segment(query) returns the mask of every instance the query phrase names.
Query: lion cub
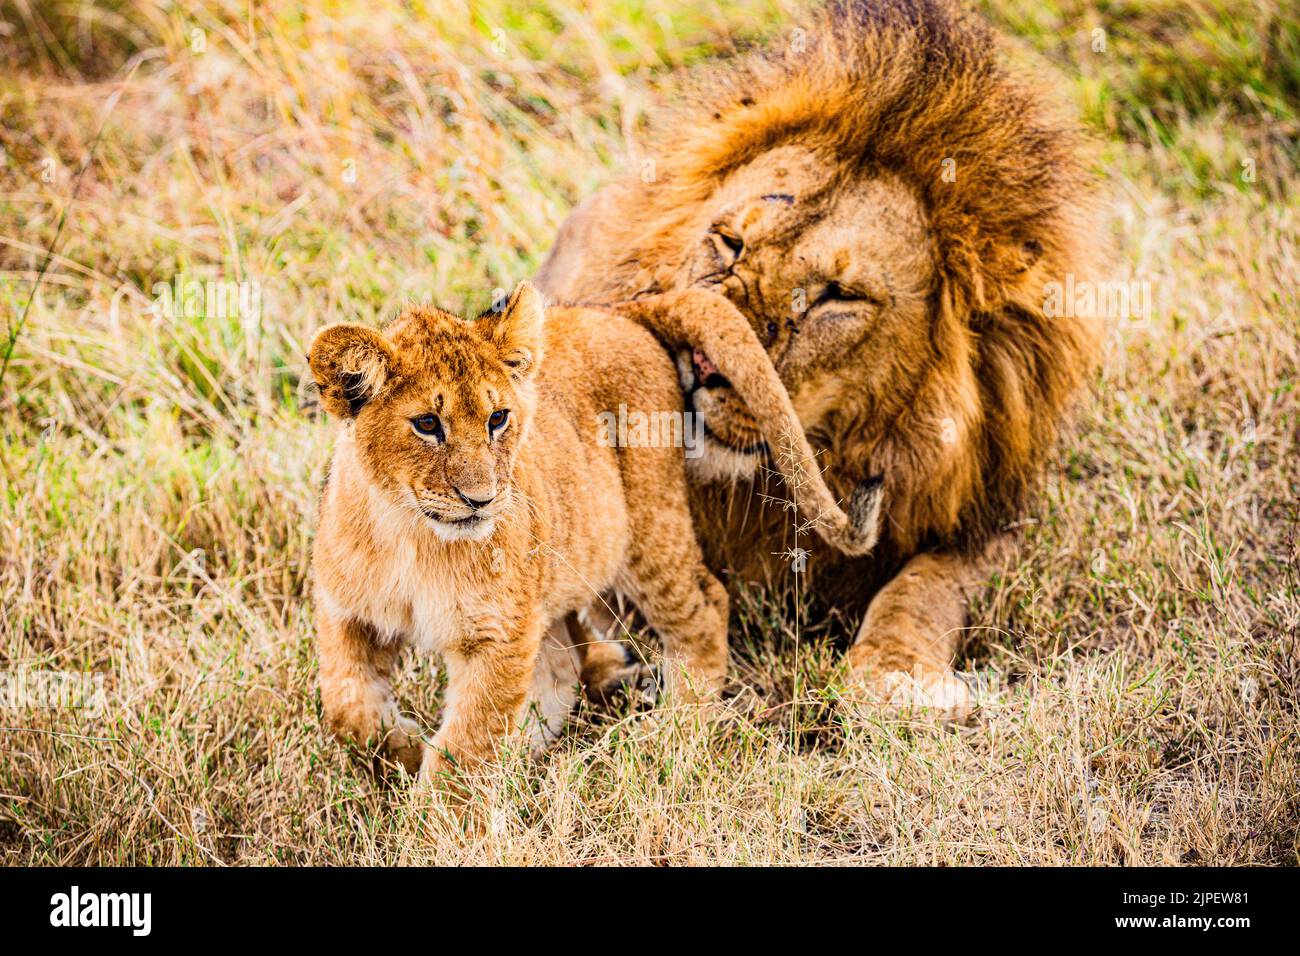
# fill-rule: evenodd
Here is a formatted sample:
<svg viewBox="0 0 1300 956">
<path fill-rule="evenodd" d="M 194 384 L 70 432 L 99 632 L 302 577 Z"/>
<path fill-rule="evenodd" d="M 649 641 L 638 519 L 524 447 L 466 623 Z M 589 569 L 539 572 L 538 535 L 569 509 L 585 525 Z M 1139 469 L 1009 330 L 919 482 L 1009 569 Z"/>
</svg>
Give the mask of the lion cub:
<svg viewBox="0 0 1300 956">
<path fill-rule="evenodd" d="M 544 633 L 612 588 L 630 596 L 662 639 L 669 692 L 705 695 L 723 682 L 727 665 L 728 595 L 704 565 L 690 516 L 683 449 L 676 447 L 610 447 L 600 416 L 620 407 L 682 414 L 683 403 L 672 359 L 647 326 L 672 339 L 698 335 L 712 355 L 732 357 L 725 372 L 767 430 L 779 468 L 801 486 L 802 512 L 824 537 L 851 553 L 864 553 L 874 542 L 878 502 L 854 496 L 852 521 L 835 504 L 824 484 L 785 391 L 745 318 L 723 297 L 691 290 L 636 303 L 630 318 L 588 308 L 552 308 L 547 317 L 539 292 L 521 282 L 501 314 L 468 321 L 434 308 L 410 308 L 381 333 L 360 325 L 336 324 L 318 332 L 307 356 L 325 408 L 344 422 L 323 496 L 313 558 L 322 703 L 328 721 L 337 734 L 361 742 L 382 738 L 389 754 L 426 778 L 486 759 L 520 720 Z M 399 649 L 406 642 L 445 658 L 448 685 L 444 719 L 431 747 L 423 746 L 414 722 L 400 715 L 389 683 Z"/>
</svg>

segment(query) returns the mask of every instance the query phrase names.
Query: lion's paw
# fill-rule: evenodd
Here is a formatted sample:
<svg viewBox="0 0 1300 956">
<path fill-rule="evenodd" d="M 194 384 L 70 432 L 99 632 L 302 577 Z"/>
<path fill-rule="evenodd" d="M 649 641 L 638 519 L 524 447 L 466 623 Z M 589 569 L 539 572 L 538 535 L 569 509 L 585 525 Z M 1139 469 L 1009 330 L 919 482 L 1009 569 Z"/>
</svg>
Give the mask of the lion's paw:
<svg viewBox="0 0 1300 956">
<path fill-rule="evenodd" d="M 857 679 L 847 695 L 856 703 L 890 715 L 923 717 L 943 722 L 961 722 L 969 719 L 975 708 L 975 697 L 969 685 L 953 672 L 920 672 L 889 671 Z"/>
</svg>

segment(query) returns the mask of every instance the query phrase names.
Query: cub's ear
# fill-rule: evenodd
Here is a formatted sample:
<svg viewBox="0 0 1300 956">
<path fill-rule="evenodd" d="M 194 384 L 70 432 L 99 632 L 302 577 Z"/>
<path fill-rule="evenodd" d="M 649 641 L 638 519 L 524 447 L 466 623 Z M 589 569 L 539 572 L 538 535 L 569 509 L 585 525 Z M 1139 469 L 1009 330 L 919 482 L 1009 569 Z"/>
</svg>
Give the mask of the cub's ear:
<svg viewBox="0 0 1300 956">
<path fill-rule="evenodd" d="M 366 403 L 380 393 L 391 373 L 394 359 L 392 347 L 382 335 L 373 329 L 355 324 L 339 323 L 323 328 L 315 337 L 308 353 L 308 363 L 319 389 L 322 405 L 332 414 L 346 418 L 355 417 Z"/>
<path fill-rule="evenodd" d="M 511 375 L 517 379 L 526 377 L 534 371 L 541 359 L 542 352 L 545 305 L 541 295 L 528 281 L 520 281 L 492 329 L 491 337 L 501 350 L 502 360 L 512 370 Z"/>
</svg>

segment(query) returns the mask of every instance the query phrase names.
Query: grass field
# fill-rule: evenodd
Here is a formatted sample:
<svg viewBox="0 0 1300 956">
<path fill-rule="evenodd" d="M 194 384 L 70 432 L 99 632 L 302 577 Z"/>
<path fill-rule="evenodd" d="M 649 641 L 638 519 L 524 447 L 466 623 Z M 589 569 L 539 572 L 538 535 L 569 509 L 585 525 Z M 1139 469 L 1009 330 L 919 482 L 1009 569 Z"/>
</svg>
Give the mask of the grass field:
<svg viewBox="0 0 1300 956">
<path fill-rule="evenodd" d="M 987 0 L 982 7 L 1012 38 L 1013 55 L 1068 91 L 1100 138 L 1119 277 L 1152 283 L 1152 320 L 1110 330 L 1102 371 L 1014 554 L 997 569 L 975 613 L 961 668 L 979 674 L 983 708 L 969 727 L 846 711 L 836 701 L 838 649 L 812 625 L 750 605 L 733 643 L 740 694 L 716 721 L 684 709 L 636 715 L 581 712 L 558 747 L 540 762 L 513 756 L 482 788 L 487 834 L 464 841 L 449 814 L 338 745 L 321 727 L 306 574 L 331 430 L 303 382 L 305 342 L 327 321 L 379 322 L 412 297 L 473 310 L 535 268 L 568 209 L 591 190 L 639 161 L 648 112 L 693 64 L 779 33 L 801 7 L 790 0 L 560 0 L 405 3 L 3 2 L 0 12 L 0 301 L 14 346 L 0 383 L 0 690 L 0 859 L 9 864 L 528 863 L 1297 864 L 1300 848 L 1300 25 L 1288 0 Z M 398 688 L 407 710 L 435 726 L 439 700 L 437 664 L 409 659 Z M 100 708 L 46 707 L 45 673 L 97 675 Z M 33 284 L 57 232 L 59 244 L 28 313 Z M 209 279 L 233 300 L 188 294 Z"/>
</svg>

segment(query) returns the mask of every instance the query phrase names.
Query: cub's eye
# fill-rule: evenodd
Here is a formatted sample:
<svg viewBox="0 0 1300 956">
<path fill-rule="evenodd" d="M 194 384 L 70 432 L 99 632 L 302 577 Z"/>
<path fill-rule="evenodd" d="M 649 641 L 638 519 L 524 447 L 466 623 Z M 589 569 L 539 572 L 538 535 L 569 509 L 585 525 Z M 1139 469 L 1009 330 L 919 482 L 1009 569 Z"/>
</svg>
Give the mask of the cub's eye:
<svg viewBox="0 0 1300 956">
<path fill-rule="evenodd" d="M 509 410 L 505 409 L 501 409 L 493 412 L 488 419 L 488 427 L 490 432 L 495 432 L 501 429 L 505 424 L 508 418 Z"/>
<path fill-rule="evenodd" d="M 425 414 L 411 419 L 412 424 L 416 432 L 422 435 L 433 437 L 437 441 L 444 440 L 445 434 L 442 424 L 438 416 L 431 414 Z"/>
</svg>

